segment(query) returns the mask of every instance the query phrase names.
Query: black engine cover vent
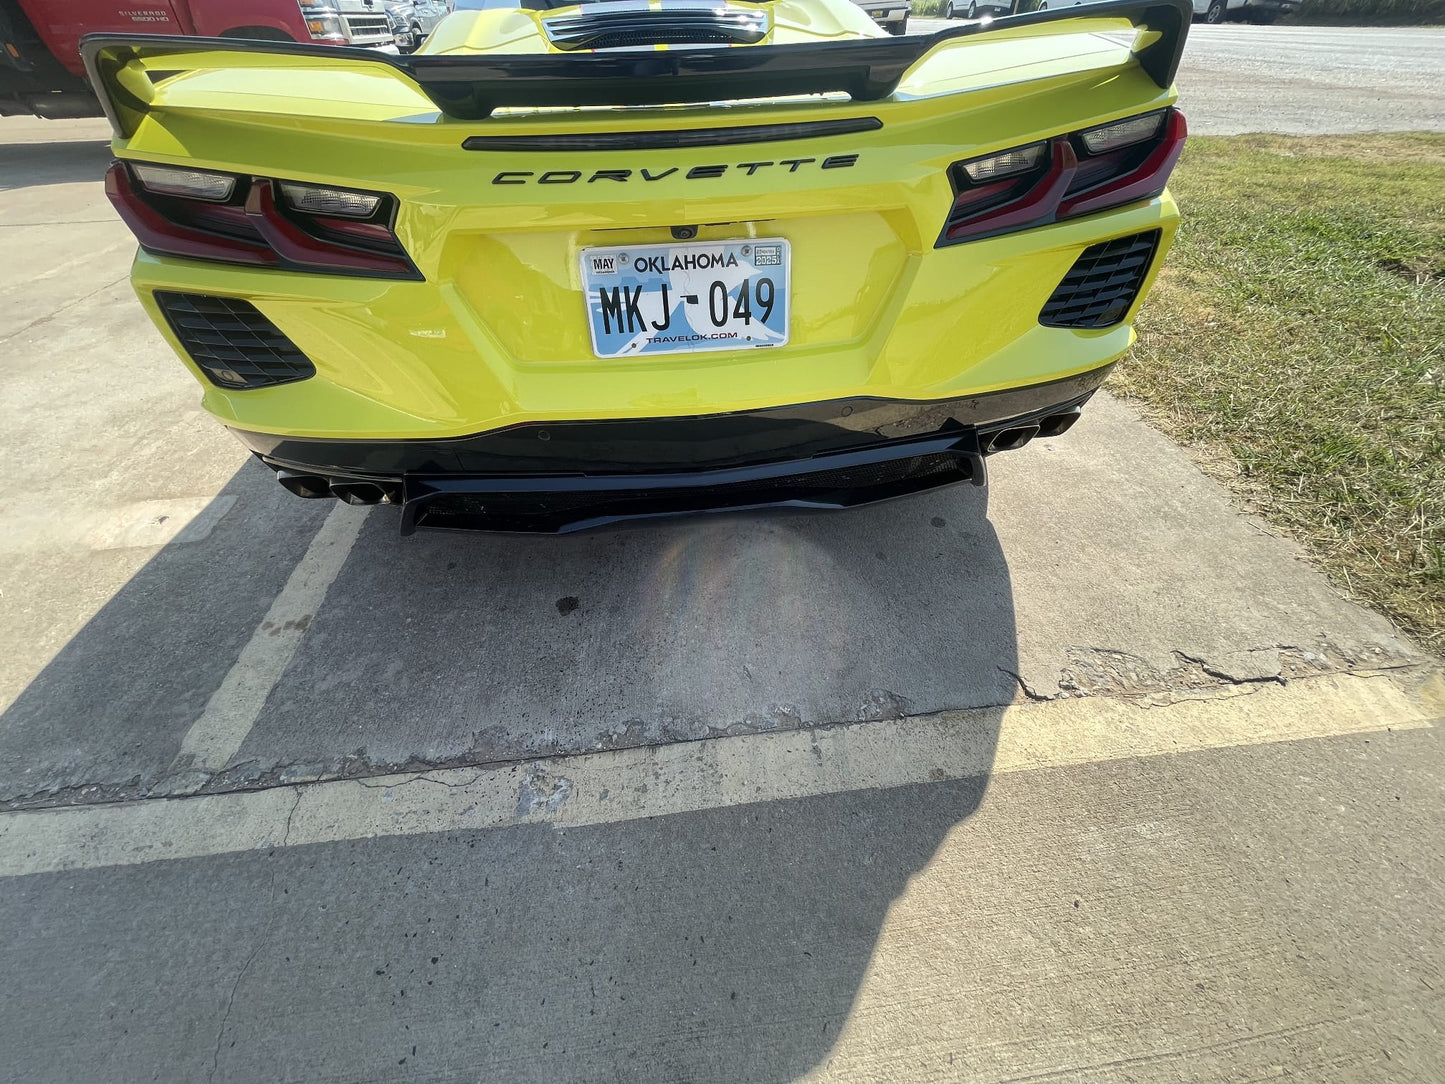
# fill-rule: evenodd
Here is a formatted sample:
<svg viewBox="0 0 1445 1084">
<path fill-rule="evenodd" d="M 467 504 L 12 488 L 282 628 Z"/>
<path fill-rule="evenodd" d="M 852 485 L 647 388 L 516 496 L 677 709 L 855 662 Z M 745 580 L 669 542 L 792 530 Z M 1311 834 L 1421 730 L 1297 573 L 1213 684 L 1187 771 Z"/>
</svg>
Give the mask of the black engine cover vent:
<svg viewBox="0 0 1445 1084">
<path fill-rule="evenodd" d="M 769 19 L 764 11 L 745 9 L 730 9 L 724 4 L 703 4 L 663 0 L 661 8 L 649 8 L 645 0 L 609 1 L 584 6 L 582 13 L 545 19 L 542 24 L 553 47 L 563 51 L 641 48 L 650 48 L 656 45 L 755 45 L 769 32 Z"/>
</svg>

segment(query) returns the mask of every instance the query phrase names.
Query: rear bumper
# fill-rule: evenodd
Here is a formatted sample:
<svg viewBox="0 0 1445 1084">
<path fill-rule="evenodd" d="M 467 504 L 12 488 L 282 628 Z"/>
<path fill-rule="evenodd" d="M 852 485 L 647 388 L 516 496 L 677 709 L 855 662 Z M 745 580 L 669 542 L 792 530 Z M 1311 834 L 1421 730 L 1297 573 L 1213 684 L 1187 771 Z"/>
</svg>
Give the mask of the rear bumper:
<svg viewBox="0 0 1445 1084">
<path fill-rule="evenodd" d="M 917 402 L 864 398 L 702 417 L 530 423 L 451 440 L 344 441 L 281 437 L 232 429 L 298 495 L 401 504 L 403 534 L 422 528 L 554 533 L 661 516 L 770 507 L 833 509 L 861 505 L 965 481 L 986 484 L 985 456 L 1020 447 L 1034 435 L 1057 436 L 1069 428 L 1112 365 L 1060 380 L 959 399 Z"/>
</svg>

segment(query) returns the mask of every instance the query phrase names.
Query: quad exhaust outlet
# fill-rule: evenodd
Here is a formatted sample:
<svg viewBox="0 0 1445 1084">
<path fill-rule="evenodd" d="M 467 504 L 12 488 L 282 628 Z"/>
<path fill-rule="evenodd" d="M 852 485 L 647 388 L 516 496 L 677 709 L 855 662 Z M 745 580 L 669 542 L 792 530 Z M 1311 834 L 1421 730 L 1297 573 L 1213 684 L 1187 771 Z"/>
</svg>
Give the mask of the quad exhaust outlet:
<svg viewBox="0 0 1445 1084">
<path fill-rule="evenodd" d="M 373 482 L 357 481 L 338 481 L 331 482 L 330 490 L 332 495 L 349 504 L 356 505 L 374 505 L 387 500 L 387 493 L 381 486 Z"/>
<path fill-rule="evenodd" d="M 354 505 L 372 505 L 391 501 L 392 497 L 387 488 L 375 482 L 353 479 L 329 479 L 320 475 L 281 469 L 276 472 L 277 480 L 283 487 L 296 496 L 308 499 L 317 499 L 333 497 Z"/>
<path fill-rule="evenodd" d="M 1082 412 L 1082 404 L 1035 420 L 1009 425 L 1004 428 L 980 434 L 981 450 L 986 454 L 1020 449 L 1036 437 L 1050 438 L 1064 434 L 1077 422 Z"/>
</svg>

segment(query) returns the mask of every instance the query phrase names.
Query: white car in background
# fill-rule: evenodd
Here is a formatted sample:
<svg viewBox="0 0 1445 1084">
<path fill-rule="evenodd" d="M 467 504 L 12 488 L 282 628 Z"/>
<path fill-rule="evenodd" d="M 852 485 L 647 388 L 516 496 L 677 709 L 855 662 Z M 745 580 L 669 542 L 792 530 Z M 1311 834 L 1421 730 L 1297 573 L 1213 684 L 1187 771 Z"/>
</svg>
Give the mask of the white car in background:
<svg viewBox="0 0 1445 1084">
<path fill-rule="evenodd" d="M 946 0 L 943 17 L 949 19 L 960 18 L 974 19 L 985 16 L 1001 17 L 1013 14 L 1018 0 Z"/>
<path fill-rule="evenodd" d="M 1217 24 L 1233 18 L 1258 24 L 1272 24 L 1279 16 L 1292 13 L 1299 9 L 1303 0 L 1192 0 L 1195 17 L 1202 17 L 1204 22 Z"/>
</svg>

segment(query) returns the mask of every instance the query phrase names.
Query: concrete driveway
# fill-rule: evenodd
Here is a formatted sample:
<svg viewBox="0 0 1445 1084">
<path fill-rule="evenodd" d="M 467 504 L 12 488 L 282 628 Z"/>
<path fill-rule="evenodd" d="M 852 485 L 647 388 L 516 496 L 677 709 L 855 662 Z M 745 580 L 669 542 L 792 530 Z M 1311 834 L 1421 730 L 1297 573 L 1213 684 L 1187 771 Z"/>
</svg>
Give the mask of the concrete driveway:
<svg viewBox="0 0 1445 1084">
<path fill-rule="evenodd" d="M 1439 1080 L 1445 1068 L 1440 1019 L 1443 688 L 1434 667 L 1378 617 L 1342 600 L 1287 543 L 1242 512 L 1175 447 L 1106 396 L 1068 436 L 993 460 L 990 492 L 958 489 L 837 516 L 738 516 L 551 540 L 397 535 L 393 512 L 295 501 L 196 408 L 196 390 L 141 314 L 124 279 L 132 243 L 95 183 L 108 155 L 101 126 L 4 120 L 0 132 L 0 443 L 12 477 L 0 501 L 0 802 L 1 1079 L 414 1080 Z"/>
</svg>

